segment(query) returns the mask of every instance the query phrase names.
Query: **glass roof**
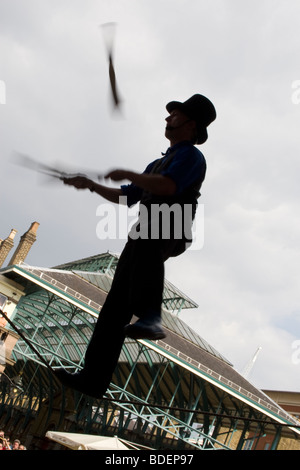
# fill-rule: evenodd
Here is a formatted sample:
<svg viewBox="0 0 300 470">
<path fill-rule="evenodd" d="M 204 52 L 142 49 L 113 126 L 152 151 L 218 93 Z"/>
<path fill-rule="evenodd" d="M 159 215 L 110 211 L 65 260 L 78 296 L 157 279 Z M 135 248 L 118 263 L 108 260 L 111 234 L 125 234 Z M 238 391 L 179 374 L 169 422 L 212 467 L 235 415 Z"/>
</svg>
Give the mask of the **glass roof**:
<svg viewBox="0 0 300 470">
<path fill-rule="evenodd" d="M 163 298 L 163 307 L 169 311 L 178 312 L 182 309 L 191 308 L 196 308 L 198 305 L 189 298 L 167 280 L 165 280 L 165 284 Z M 103 290 L 107 293 L 109 291 L 113 277 L 108 273 L 94 272 L 90 272 L 73 270 L 72 272 L 77 275 L 86 280 L 90 283 Z"/>
<path fill-rule="evenodd" d="M 114 277 L 115 270 L 119 259 L 119 255 L 107 252 L 102 254 L 97 255 L 57 266 L 56 269 L 70 270 L 86 279 L 93 284 L 101 288 L 102 283 L 106 284 L 111 282 L 110 278 Z M 179 311 L 186 308 L 195 308 L 199 306 L 171 283 L 167 280 L 165 280 L 163 307 L 172 312 Z M 108 276 L 106 279 L 100 275 L 102 273 Z"/>
<path fill-rule="evenodd" d="M 109 253 L 102 254 L 60 265 L 55 268 L 41 268 L 29 266 L 22 264 L 20 268 L 46 281 L 51 287 L 55 286 L 62 290 L 63 293 L 68 293 L 78 299 L 84 299 L 87 294 L 85 290 L 89 288 L 84 286 L 91 285 L 105 293 L 109 292 L 119 256 Z M 162 310 L 162 318 L 164 326 L 176 334 L 225 362 L 230 363 L 222 355 L 182 320 L 178 315 L 181 309 L 192 308 L 197 307 L 197 304 L 166 279 L 165 281 Z M 80 291 L 71 293 L 71 288 L 74 276 L 86 282 L 77 285 Z M 57 273 L 61 273 L 60 282 L 56 281 Z M 92 306 L 91 299 L 87 299 L 86 305 Z"/>
<path fill-rule="evenodd" d="M 214 348 L 197 333 L 191 328 L 182 320 L 177 316 L 167 311 L 162 311 L 162 322 L 164 326 L 180 336 L 203 349 L 213 355 L 230 364 L 232 364 Z"/>
</svg>

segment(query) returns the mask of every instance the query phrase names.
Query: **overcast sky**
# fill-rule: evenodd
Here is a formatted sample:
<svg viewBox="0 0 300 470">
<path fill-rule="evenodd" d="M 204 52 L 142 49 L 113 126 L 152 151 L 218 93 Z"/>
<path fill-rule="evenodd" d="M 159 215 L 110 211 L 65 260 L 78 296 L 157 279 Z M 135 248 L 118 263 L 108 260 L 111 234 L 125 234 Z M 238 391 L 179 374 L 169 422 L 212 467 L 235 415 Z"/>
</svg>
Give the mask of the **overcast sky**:
<svg viewBox="0 0 300 470">
<path fill-rule="evenodd" d="M 208 169 L 200 201 L 204 209 L 204 247 L 188 251 L 179 258 L 166 262 L 166 277 L 200 305 L 197 309 L 182 312 L 181 317 L 234 364 L 241 373 L 258 349 L 262 348 L 249 378 L 259 388 L 300 391 L 300 316 L 299 125 L 300 109 L 299 88 L 300 0 L 83 0 L 0 0 L 0 71 L 1 239 L 7 238 L 12 228 L 18 230 L 14 245 L 34 221 L 39 221 L 38 239 L 26 260 L 29 264 L 46 267 L 108 251 L 120 252 L 126 240 L 101 240 L 97 234 L 99 208 L 104 200 L 92 194 L 55 184 L 47 184 L 34 173 L 10 163 L 13 150 L 28 154 L 45 163 L 61 162 L 71 166 L 102 171 L 120 167 L 143 171 L 146 165 L 167 149 L 169 143 L 164 136 L 165 105 L 172 100 L 184 101 L 195 93 L 205 94 L 214 102 L 219 117 L 209 128 L 209 140 L 200 148 L 207 159 Z M 113 112 L 110 99 L 107 58 L 101 24 L 115 21 L 114 56 L 118 85 L 123 102 L 122 113 Z"/>
</svg>

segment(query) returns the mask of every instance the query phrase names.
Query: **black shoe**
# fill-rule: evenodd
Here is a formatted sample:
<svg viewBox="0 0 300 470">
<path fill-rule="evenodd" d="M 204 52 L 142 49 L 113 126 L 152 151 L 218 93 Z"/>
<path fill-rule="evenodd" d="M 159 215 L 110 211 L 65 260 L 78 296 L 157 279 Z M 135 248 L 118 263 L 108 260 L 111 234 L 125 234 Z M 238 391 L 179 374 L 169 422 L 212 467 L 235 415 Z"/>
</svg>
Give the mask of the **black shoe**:
<svg viewBox="0 0 300 470">
<path fill-rule="evenodd" d="M 97 387 L 95 383 L 91 383 L 91 377 L 84 373 L 85 372 L 70 373 L 63 369 L 58 369 L 55 371 L 55 375 L 58 379 L 64 386 L 69 387 L 82 393 L 90 396 L 96 398 L 101 398 L 104 394 L 106 392 L 101 390 L 101 387 Z"/>
<path fill-rule="evenodd" d="M 162 339 L 166 337 L 166 335 L 163 329 L 159 323 L 150 323 L 139 320 L 133 324 L 129 324 L 125 326 L 124 331 L 127 336 L 133 339 L 144 339 L 155 340 Z"/>
</svg>

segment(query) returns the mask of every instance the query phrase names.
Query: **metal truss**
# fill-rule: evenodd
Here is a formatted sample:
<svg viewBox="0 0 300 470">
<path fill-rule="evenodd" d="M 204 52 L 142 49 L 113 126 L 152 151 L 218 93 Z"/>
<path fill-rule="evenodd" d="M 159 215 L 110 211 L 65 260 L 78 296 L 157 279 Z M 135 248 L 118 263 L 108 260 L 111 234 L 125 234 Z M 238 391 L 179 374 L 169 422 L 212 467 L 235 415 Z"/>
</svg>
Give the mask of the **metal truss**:
<svg viewBox="0 0 300 470">
<path fill-rule="evenodd" d="M 177 449 L 191 448 L 210 450 L 244 448 L 251 429 L 252 441 L 257 442 L 264 433 L 271 430 L 274 435 L 273 448 L 277 446 L 280 435 L 280 427 L 276 427 L 272 420 L 218 386 L 194 373 L 186 365 L 184 361 L 170 359 L 170 355 L 164 355 L 163 348 L 159 351 L 151 346 L 151 342 L 126 340 L 112 381 L 104 399 L 93 400 L 77 395 L 75 408 L 76 414 L 72 422 L 72 430 L 105 433 L 109 430 L 127 438 L 132 433 L 141 441 L 149 439 L 157 450 L 169 445 Z M 54 368 L 63 366 L 71 371 L 80 370 L 86 348 L 93 331 L 96 315 L 46 289 L 31 284 L 26 295 L 20 300 L 13 317 L 14 323 L 30 341 L 45 361 Z M 71 412 L 66 410 L 66 401 L 61 398 L 59 406 L 55 400 L 57 394 L 65 395 L 66 391 L 56 380 L 25 341 L 20 339 L 14 348 L 13 357 L 16 362 L 15 366 L 9 366 L 6 371 L 10 382 L 0 385 L 0 424 L 2 411 L 7 409 L 7 420 L 14 413 L 15 419 L 22 414 L 25 424 L 35 417 L 46 403 L 47 411 L 45 426 L 51 421 L 51 415 L 59 408 L 59 418 L 57 426 L 67 427 L 66 416 Z M 22 387 L 13 392 L 12 382 L 17 377 L 22 377 Z M 111 264 L 106 267 L 112 270 L 116 259 L 107 257 Z M 240 434 L 238 442 L 233 442 L 238 430 Z"/>
<path fill-rule="evenodd" d="M 158 405 L 147 403 L 139 398 L 112 383 L 106 395 L 110 398 L 111 402 L 115 404 L 120 408 L 128 413 L 132 420 L 140 420 L 141 424 L 141 432 L 146 432 L 149 426 L 154 427 L 163 431 L 164 435 L 171 436 L 175 439 L 184 443 L 197 449 L 203 450 L 224 449 L 229 450 L 231 448 L 219 442 L 211 436 L 211 429 L 207 434 L 184 421 L 182 421 L 172 413 L 172 406 L 168 412 L 163 409 Z M 128 417 L 123 415 L 124 426 Z M 197 436 L 192 439 L 190 438 L 191 434 L 195 434 L 196 431 Z"/>
<path fill-rule="evenodd" d="M 120 365 L 116 370 L 113 383 L 107 392 L 106 399 L 119 408 L 117 419 L 119 428 L 126 429 L 134 420 L 143 423 L 140 429 L 149 428 L 154 430 L 157 443 L 162 442 L 164 436 L 176 441 L 179 447 L 187 445 L 197 448 L 229 448 L 212 437 L 212 430 L 198 423 L 195 427 L 195 417 L 193 413 L 182 412 L 176 415 L 172 411 L 172 406 L 187 407 L 188 402 L 182 390 L 184 370 L 179 370 L 178 366 L 135 340 L 124 344 L 120 360 Z M 32 293 L 23 298 L 14 317 L 15 323 L 24 333 L 43 357 L 54 368 L 63 366 L 72 370 L 80 370 L 83 353 L 93 329 L 93 319 L 84 312 L 45 290 Z M 53 401 L 53 383 L 47 385 L 49 378 L 40 372 L 45 368 L 36 355 L 24 341 L 19 340 L 13 353 L 18 364 L 22 363 L 22 373 L 27 363 L 36 364 L 36 371 L 29 374 L 27 379 L 23 375 L 24 389 L 20 401 L 35 409 L 41 405 L 41 401 L 48 398 L 50 406 Z M 163 409 L 158 406 L 163 403 L 169 403 L 170 410 Z M 199 389 L 195 404 L 204 392 Z"/>
</svg>

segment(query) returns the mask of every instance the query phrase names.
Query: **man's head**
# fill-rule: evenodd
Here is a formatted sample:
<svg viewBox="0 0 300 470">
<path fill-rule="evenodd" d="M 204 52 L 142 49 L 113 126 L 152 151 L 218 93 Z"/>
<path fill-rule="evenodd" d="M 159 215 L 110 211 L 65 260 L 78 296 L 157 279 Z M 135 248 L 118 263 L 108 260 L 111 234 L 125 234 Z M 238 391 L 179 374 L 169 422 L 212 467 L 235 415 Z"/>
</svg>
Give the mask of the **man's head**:
<svg viewBox="0 0 300 470">
<path fill-rule="evenodd" d="M 206 141 L 208 136 L 207 131 L 208 125 L 216 119 L 216 112 L 214 106 L 209 99 L 202 95 L 196 94 L 184 102 L 173 101 L 167 104 L 166 109 L 171 115 L 166 119 L 167 123 L 165 136 L 172 142 L 175 143 L 181 140 L 189 140 L 196 144 L 200 145 Z"/>
<path fill-rule="evenodd" d="M 13 450 L 18 450 L 20 445 L 20 441 L 16 439 L 15 441 L 14 439 L 13 446 Z"/>
<path fill-rule="evenodd" d="M 192 120 L 185 114 L 177 109 L 173 109 L 170 113 L 166 119 L 166 123 L 165 135 L 170 142 L 171 146 L 182 141 L 186 140 L 190 141 L 194 143 L 196 142 L 197 131 L 196 126 L 196 122 Z"/>
</svg>

